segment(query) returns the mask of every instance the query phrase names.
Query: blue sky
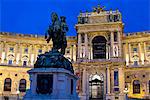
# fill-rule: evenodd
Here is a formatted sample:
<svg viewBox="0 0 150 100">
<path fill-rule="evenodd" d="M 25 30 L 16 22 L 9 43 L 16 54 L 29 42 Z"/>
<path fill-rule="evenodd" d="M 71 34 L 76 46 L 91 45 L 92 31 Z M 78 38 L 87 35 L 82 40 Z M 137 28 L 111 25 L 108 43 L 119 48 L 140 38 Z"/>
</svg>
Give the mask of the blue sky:
<svg viewBox="0 0 150 100">
<path fill-rule="evenodd" d="M 57 12 L 59 16 L 66 16 L 67 18 L 67 23 L 69 26 L 69 32 L 66 34 L 70 36 L 75 36 L 76 34 L 74 27 L 77 22 L 77 16 L 81 9 L 83 12 L 87 10 L 91 12 L 93 7 L 98 5 L 99 4 L 106 7 L 105 9 L 107 10 L 112 9 L 116 11 L 117 7 L 122 14 L 124 24 L 125 22 L 124 32 L 129 32 L 146 31 L 150 30 L 150 0 L 0 0 L 0 31 L 3 32 L 11 32 L 29 34 L 35 34 L 44 35 L 45 31 L 46 31 L 51 20 L 50 19 L 50 15 L 53 11 Z"/>
</svg>

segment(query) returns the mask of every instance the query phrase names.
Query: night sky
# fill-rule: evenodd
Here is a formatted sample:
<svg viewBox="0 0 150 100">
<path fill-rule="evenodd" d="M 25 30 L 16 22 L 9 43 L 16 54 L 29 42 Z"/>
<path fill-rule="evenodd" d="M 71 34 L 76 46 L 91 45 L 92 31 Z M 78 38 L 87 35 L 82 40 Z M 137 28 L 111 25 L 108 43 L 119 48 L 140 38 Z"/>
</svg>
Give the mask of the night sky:
<svg viewBox="0 0 150 100">
<path fill-rule="evenodd" d="M 76 34 L 74 27 L 77 22 L 77 16 L 81 9 L 84 13 L 86 10 L 91 11 L 93 7 L 98 5 L 99 4 L 106 7 L 105 9 L 107 10 L 111 9 L 114 10 L 118 9 L 122 13 L 123 21 L 125 24 L 124 32 L 127 33 L 127 32 L 131 32 L 146 31 L 150 30 L 150 0 L 0 0 L 0 31 L 3 32 L 11 32 L 29 34 L 33 34 L 44 35 L 44 34 L 48 27 L 51 20 L 50 19 L 50 15 L 53 11 L 57 12 L 59 16 L 66 16 L 67 20 L 67 24 L 69 25 L 69 32 L 66 34 L 70 36 L 75 36 Z"/>
</svg>

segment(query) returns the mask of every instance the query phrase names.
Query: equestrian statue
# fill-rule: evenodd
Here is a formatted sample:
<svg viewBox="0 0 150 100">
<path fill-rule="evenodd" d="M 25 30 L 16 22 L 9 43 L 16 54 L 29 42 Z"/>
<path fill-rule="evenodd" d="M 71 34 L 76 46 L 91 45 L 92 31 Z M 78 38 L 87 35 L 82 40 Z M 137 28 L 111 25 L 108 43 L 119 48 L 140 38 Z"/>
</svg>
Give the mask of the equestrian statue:
<svg viewBox="0 0 150 100">
<path fill-rule="evenodd" d="M 45 38 L 48 44 L 52 38 L 53 45 L 52 50 L 51 50 L 48 52 L 46 52 L 43 54 L 38 55 L 36 63 L 34 64 L 34 68 L 63 68 L 68 70 L 72 72 L 73 74 L 74 72 L 73 67 L 71 62 L 66 58 L 64 57 L 65 53 L 65 50 L 67 46 L 66 32 L 68 32 L 68 27 L 66 23 L 66 18 L 63 16 L 62 15 L 59 19 L 58 15 L 54 12 L 51 14 L 52 23 L 50 24 L 48 29 L 45 34 Z"/>
<path fill-rule="evenodd" d="M 49 42 L 52 38 L 53 43 L 53 47 L 52 50 L 58 50 L 60 49 L 61 54 L 65 55 L 63 54 L 65 54 L 65 50 L 67 46 L 66 33 L 68 31 L 68 27 L 66 23 L 66 18 L 63 16 L 60 17 L 60 20 L 58 16 L 54 11 L 51 15 L 52 23 L 53 24 L 49 25 L 49 28 L 45 34 L 45 38 L 48 44 Z M 48 37 L 47 35 L 48 33 Z"/>
</svg>

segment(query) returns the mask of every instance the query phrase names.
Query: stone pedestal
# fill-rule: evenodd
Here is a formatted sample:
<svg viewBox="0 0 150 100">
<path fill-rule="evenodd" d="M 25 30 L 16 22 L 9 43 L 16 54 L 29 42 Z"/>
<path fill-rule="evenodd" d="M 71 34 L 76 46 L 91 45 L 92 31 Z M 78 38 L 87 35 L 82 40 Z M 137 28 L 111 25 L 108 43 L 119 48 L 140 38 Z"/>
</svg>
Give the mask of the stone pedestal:
<svg viewBox="0 0 150 100">
<path fill-rule="evenodd" d="M 78 93 L 77 95 L 76 88 L 76 84 L 77 78 L 74 74 L 67 70 L 63 68 L 35 68 L 28 71 L 29 75 L 30 73 L 30 78 L 31 84 L 30 89 L 29 89 L 24 97 L 24 100 L 57 100 L 79 100 Z"/>
<path fill-rule="evenodd" d="M 76 84 L 77 78 L 74 74 L 74 72 L 73 67 L 71 62 L 63 56 L 60 52 L 56 50 L 52 50 L 52 51 L 47 52 L 44 54 L 38 55 L 38 57 L 33 69 L 29 70 L 28 72 L 30 76 L 30 89 L 29 89 L 24 97 L 24 100 L 78 100 L 79 98 L 76 91 Z"/>
</svg>

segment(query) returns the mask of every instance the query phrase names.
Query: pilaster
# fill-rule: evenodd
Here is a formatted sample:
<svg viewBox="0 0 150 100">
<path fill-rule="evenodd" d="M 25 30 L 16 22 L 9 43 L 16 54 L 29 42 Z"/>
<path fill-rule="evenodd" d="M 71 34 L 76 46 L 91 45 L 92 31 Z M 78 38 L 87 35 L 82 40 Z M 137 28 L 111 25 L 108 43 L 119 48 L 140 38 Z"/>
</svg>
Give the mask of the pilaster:
<svg viewBox="0 0 150 100">
<path fill-rule="evenodd" d="M 78 33 L 78 58 L 80 58 L 81 48 L 81 35 L 82 34 Z"/>
<path fill-rule="evenodd" d="M 123 66 L 120 66 L 119 71 L 119 89 L 121 94 L 125 93 L 124 92 L 125 84 L 124 85 L 125 81 L 124 76 L 124 71 L 122 67 Z"/>
<path fill-rule="evenodd" d="M 121 44 L 122 46 L 121 39 L 121 33 L 122 32 L 118 31 L 118 53 L 120 58 L 122 55 L 122 47 Z"/>
<path fill-rule="evenodd" d="M 111 83 L 111 93 L 115 92 L 114 91 L 114 69 L 111 69 L 111 81 L 110 79 Z"/>
<path fill-rule="evenodd" d="M 83 77 L 82 82 L 82 100 L 86 100 L 87 98 L 86 99 L 87 96 L 86 91 L 86 87 L 87 83 L 86 85 L 87 79 L 87 72 L 85 68 L 83 70 L 83 75 L 82 79 Z"/>
<path fill-rule="evenodd" d="M 4 64 L 7 64 L 7 58 L 8 50 L 8 46 L 7 42 L 4 42 L 4 53 L 5 51 L 4 55 L 5 53 L 4 60 Z"/>
<path fill-rule="evenodd" d="M 71 45 L 71 61 L 75 61 L 73 60 L 74 52 L 74 45 Z"/>
<path fill-rule="evenodd" d="M 90 52 L 90 59 L 93 59 L 93 49 L 92 44 L 91 42 L 90 50 L 91 54 Z"/>
<path fill-rule="evenodd" d="M 131 45 L 132 44 L 128 43 L 128 47 L 129 57 L 129 66 L 131 63 Z"/>
<path fill-rule="evenodd" d="M 139 60 L 140 66 L 142 62 L 141 55 L 142 51 L 141 53 L 141 43 L 138 43 L 138 47 L 139 51 L 138 54 L 139 52 Z"/>
<path fill-rule="evenodd" d="M 114 33 L 115 32 L 111 31 L 111 57 L 115 56 L 113 55 L 114 49 Z"/>
<path fill-rule="evenodd" d="M 107 74 L 106 72 L 107 76 L 107 94 L 110 94 L 110 69 L 107 65 Z"/>
<path fill-rule="evenodd" d="M 21 67 L 22 63 L 22 52 L 23 54 L 22 50 L 23 52 L 23 47 L 21 43 L 19 45 L 19 64 Z"/>
<path fill-rule="evenodd" d="M 147 60 L 147 55 L 146 57 L 147 52 L 146 47 L 146 42 L 144 42 L 143 46 L 144 44 L 144 62 L 148 61 Z"/>
<path fill-rule="evenodd" d="M 85 35 L 85 58 L 88 59 L 88 37 L 86 32 Z"/>
<path fill-rule="evenodd" d="M 75 43 L 73 46 L 73 61 L 76 61 L 76 48 L 77 50 Z"/>
</svg>

